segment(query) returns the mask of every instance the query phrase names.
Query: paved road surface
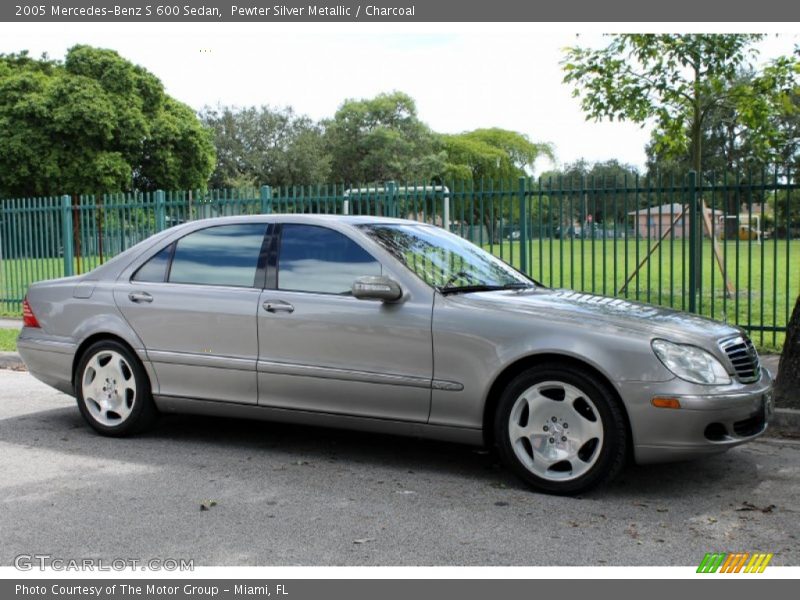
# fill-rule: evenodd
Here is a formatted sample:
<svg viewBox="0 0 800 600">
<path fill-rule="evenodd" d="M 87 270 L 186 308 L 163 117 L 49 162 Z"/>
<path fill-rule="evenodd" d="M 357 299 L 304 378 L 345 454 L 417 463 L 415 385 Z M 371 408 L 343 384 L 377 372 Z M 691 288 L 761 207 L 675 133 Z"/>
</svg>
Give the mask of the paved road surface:
<svg viewBox="0 0 800 600">
<path fill-rule="evenodd" d="M 558 498 L 530 493 L 489 454 L 458 445 L 303 427 L 196 417 L 165 417 L 154 432 L 133 439 L 115 440 L 96 436 L 83 424 L 73 400 L 44 386 L 25 373 L 0 371 L 0 564 L 10 564 L 19 553 L 48 553 L 62 557 L 148 558 L 171 557 L 194 558 L 197 565 L 606 565 L 696 565 L 706 551 L 775 551 L 774 565 L 799 565 L 800 505 L 800 443 L 789 440 L 761 440 L 721 456 L 693 463 L 628 468 L 610 488 L 581 498 Z M 218 503 L 205 512 L 199 509 L 204 500 Z"/>
</svg>

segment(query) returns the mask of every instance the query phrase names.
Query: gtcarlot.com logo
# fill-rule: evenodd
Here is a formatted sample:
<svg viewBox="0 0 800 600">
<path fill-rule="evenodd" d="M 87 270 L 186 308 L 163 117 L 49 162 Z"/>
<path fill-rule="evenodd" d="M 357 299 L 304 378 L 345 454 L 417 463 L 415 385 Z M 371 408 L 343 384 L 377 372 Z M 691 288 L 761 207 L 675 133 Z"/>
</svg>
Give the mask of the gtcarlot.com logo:
<svg viewBox="0 0 800 600">
<path fill-rule="evenodd" d="M 707 553 L 701 562 L 697 569 L 696 573 L 763 573 L 773 557 L 773 553 L 748 553 Z"/>
<path fill-rule="evenodd" d="M 37 570 L 72 571 L 124 571 L 128 570 L 155 571 L 194 571 L 194 560 L 182 558 L 152 558 L 148 559 L 132 558 L 115 558 L 111 559 L 97 558 L 65 558 L 55 557 L 49 554 L 21 554 L 14 557 L 14 566 L 17 570 L 26 571 Z"/>
</svg>

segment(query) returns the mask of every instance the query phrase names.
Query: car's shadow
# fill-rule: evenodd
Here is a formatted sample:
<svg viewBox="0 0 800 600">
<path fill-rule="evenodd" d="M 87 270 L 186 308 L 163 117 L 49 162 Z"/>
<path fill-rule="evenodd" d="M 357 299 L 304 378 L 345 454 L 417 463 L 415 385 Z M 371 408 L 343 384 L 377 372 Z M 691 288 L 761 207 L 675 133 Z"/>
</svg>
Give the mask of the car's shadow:
<svg viewBox="0 0 800 600">
<path fill-rule="evenodd" d="M 375 466 L 401 471 L 462 478 L 476 484 L 526 491 L 527 486 L 502 465 L 495 451 L 446 442 L 336 429 L 237 419 L 186 415 L 164 415 L 150 432 L 122 440 L 98 435 L 85 424 L 76 406 L 32 412 L 0 421 L 0 440 L 6 443 L 94 457 L 112 456 L 140 464 L 162 465 L 174 461 L 177 468 L 190 456 L 193 464 L 207 455 L 223 453 L 227 456 L 245 456 L 250 460 L 261 454 L 286 463 L 305 461 L 316 463 L 335 462 L 357 469 L 358 465 Z M 593 499 L 705 496 L 722 488 L 748 490 L 759 485 L 759 476 L 755 458 L 752 454 L 739 451 L 688 462 L 642 466 L 628 464 L 615 482 L 585 495 Z M 124 446 L 124 452 L 117 451 L 120 445 Z"/>
</svg>

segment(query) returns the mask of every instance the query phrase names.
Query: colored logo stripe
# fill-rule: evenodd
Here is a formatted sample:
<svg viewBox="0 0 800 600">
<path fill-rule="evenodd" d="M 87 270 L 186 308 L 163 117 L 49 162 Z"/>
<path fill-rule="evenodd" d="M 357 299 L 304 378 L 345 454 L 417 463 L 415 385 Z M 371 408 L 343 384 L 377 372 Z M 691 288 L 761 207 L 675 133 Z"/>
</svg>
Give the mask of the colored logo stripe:
<svg viewBox="0 0 800 600">
<path fill-rule="evenodd" d="M 725 553 L 707 553 L 698 567 L 697 572 L 700 573 L 715 573 L 727 556 Z"/>
<path fill-rule="evenodd" d="M 771 553 L 706 553 L 696 571 L 698 573 L 737 573 L 741 572 L 748 573 L 763 573 L 769 563 L 774 555 Z"/>
<path fill-rule="evenodd" d="M 772 552 L 767 554 L 763 553 L 761 554 L 754 554 L 750 562 L 745 569 L 744 573 L 763 573 L 773 556 Z"/>
<path fill-rule="evenodd" d="M 750 555 L 749 553 L 732 553 L 734 554 L 729 554 L 720 571 L 722 573 L 738 573 Z"/>
</svg>

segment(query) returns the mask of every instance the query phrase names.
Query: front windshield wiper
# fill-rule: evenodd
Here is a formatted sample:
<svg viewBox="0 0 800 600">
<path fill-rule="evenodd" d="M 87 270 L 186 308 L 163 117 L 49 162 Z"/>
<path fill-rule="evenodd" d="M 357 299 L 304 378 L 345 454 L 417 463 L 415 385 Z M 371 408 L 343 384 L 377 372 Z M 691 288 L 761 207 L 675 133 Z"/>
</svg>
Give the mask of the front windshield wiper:
<svg viewBox="0 0 800 600">
<path fill-rule="evenodd" d="M 484 284 L 478 285 L 452 286 L 440 287 L 438 291 L 444 295 L 458 293 L 466 293 L 490 291 L 513 290 L 529 289 L 535 287 L 533 283 L 515 282 L 502 285 L 488 285 Z"/>
</svg>

